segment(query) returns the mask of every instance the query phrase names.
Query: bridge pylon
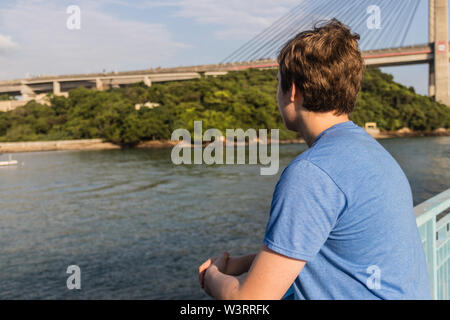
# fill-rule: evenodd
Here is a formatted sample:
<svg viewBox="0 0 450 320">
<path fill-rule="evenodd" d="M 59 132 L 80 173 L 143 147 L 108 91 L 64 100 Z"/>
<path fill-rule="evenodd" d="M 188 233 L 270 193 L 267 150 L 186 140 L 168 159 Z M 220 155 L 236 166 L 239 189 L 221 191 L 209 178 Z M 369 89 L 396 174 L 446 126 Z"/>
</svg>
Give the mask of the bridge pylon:
<svg viewBox="0 0 450 320">
<path fill-rule="evenodd" d="M 449 92 L 449 72 L 448 65 L 449 61 L 448 34 L 448 0 L 429 0 L 429 42 L 433 44 L 434 50 L 434 60 L 430 63 L 429 80 L 429 96 L 434 97 L 436 101 L 443 103 L 450 107 Z"/>
</svg>

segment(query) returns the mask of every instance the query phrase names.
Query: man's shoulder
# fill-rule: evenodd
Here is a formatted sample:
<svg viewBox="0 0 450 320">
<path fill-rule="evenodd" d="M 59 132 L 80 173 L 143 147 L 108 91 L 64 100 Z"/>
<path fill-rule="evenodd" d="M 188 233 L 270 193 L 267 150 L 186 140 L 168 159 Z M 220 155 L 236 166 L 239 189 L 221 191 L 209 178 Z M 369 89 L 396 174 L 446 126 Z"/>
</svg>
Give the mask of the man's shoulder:
<svg viewBox="0 0 450 320">
<path fill-rule="evenodd" d="M 331 132 L 325 135 L 313 146 L 295 159 L 302 159 L 307 160 L 325 171 L 331 170 L 334 171 L 340 168 L 351 168 L 357 165 L 360 167 L 370 167 L 376 165 L 379 160 L 388 162 L 393 160 L 388 151 L 375 139 L 365 132 L 365 130 L 359 127 L 348 130 L 342 130 Z"/>
<path fill-rule="evenodd" d="M 337 131 L 323 136 L 317 143 L 294 159 L 289 166 L 299 170 L 306 167 L 306 163 L 317 168 L 328 176 L 340 188 L 344 190 L 370 177 L 376 180 L 382 179 L 382 175 L 388 173 L 394 176 L 398 176 L 402 174 L 401 168 L 396 161 L 382 145 L 368 134 L 361 127 L 361 130 L 341 131 Z"/>
<path fill-rule="evenodd" d="M 328 173 L 328 172 L 304 156 L 300 155 L 293 160 L 291 162 L 284 170 L 279 181 L 283 184 L 287 184 L 292 188 L 296 188 L 297 186 L 301 186 L 301 188 L 307 187 L 311 189 L 318 188 L 332 188 L 339 191 L 339 187 L 332 177 Z"/>
</svg>

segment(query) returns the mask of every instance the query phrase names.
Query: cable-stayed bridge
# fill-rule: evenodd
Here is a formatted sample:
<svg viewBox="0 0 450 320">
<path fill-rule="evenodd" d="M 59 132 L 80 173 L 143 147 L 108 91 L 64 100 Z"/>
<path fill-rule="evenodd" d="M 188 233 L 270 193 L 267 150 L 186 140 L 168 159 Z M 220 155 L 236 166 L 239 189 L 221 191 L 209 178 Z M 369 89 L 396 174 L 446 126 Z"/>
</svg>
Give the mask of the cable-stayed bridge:
<svg viewBox="0 0 450 320">
<path fill-rule="evenodd" d="M 171 68 L 163 68 L 124 72 L 56 76 L 0 81 L 0 93 L 23 97 L 20 101 L 0 101 L 0 111 L 10 110 L 25 103 L 31 99 L 38 99 L 50 92 L 59 96 L 74 88 L 82 86 L 99 90 L 123 86 L 142 81 L 149 86 L 155 82 L 177 81 L 198 78 L 202 76 L 219 76 L 231 71 L 252 68 L 270 68 L 277 67 L 276 58 L 278 52 L 285 42 L 299 32 L 310 28 L 320 21 L 336 18 L 351 27 L 353 31 L 361 35 L 360 45 L 366 65 L 380 67 L 429 63 L 429 96 L 449 106 L 449 78 L 448 65 L 450 57 L 448 35 L 448 0 L 429 0 L 429 43 L 420 45 L 404 46 L 408 33 L 417 11 L 420 0 L 299 0 L 299 4 L 289 12 L 228 56 L 218 64 Z"/>
</svg>

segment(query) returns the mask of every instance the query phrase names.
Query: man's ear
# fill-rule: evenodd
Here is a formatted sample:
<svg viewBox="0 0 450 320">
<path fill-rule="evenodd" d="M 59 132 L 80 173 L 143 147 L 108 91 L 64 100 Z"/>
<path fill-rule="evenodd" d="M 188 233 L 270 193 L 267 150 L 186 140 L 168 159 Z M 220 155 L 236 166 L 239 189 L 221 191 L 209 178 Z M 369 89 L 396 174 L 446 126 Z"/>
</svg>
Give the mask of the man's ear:
<svg viewBox="0 0 450 320">
<path fill-rule="evenodd" d="M 297 93 L 298 95 L 298 90 L 295 84 L 296 83 L 292 83 L 290 95 L 290 101 L 293 102 L 295 101 L 296 95 Z"/>
<path fill-rule="evenodd" d="M 291 102 L 295 102 L 297 100 L 299 101 L 303 99 L 302 93 L 301 92 L 297 86 L 293 82 L 291 90 L 291 94 L 290 98 Z"/>
</svg>

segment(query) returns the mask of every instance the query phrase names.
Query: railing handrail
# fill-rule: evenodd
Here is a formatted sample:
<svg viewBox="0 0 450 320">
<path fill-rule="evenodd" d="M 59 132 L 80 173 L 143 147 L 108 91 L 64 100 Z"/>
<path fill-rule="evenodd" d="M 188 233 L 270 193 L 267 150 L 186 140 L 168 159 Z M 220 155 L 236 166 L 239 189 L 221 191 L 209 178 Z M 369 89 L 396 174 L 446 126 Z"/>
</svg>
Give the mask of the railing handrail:
<svg viewBox="0 0 450 320">
<path fill-rule="evenodd" d="M 450 189 L 447 190 L 431 198 L 416 206 L 414 209 L 417 225 L 419 227 L 425 223 L 426 221 L 450 208 Z"/>
<path fill-rule="evenodd" d="M 448 299 L 450 295 L 450 283 L 448 278 L 450 266 L 450 235 L 449 231 L 450 215 L 448 213 L 437 221 L 439 215 L 447 211 L 450 206 L 450 189 L 447 190 L 431 198 L 416 206 L 414 210 L 416 221 L 424 248 L 427 264 L 427 269 L 431 292 L 432 299 Z"/>
</svg>

